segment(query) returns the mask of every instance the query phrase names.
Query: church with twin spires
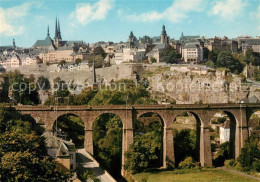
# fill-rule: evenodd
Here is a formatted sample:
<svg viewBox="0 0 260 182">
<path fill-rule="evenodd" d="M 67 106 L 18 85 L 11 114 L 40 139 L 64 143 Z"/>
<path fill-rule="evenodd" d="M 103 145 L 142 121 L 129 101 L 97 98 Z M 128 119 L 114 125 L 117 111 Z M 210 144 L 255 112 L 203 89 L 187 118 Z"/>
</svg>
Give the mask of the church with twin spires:
<svg viewBox="0 0 260 182">
<path fill-rule="evenodd" d="M 40 51 L 39 57 L 43 60 L 44 63 L 51 63 L 58 62 L 64 59 L 67 63 L 68 62 L 74 61 L 79 58 L 83 60 L 86 58 L 86 44 L 82 41 L 70 41 L 62 40 L 60 25 L 60 22 L 58 18 L 56 18 L 55 27 L 55 35 L 53 39 L 50 37 L 49 26 L 47 28 L 47 35 L 45 39 L 43 40 L 37 40 L 33 46 L 31 47 Z"/>
</svg>

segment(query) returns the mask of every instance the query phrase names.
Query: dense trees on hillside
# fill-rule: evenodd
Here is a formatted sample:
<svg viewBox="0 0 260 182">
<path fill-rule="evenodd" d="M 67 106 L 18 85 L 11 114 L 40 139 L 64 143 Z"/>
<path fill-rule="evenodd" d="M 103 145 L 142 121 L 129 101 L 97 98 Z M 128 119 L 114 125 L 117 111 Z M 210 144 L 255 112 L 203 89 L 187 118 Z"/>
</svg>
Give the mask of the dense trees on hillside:
<svg viewBox="0 0 260 182">
<path fill-rule="evenodd" d="M 0 109 L 0 124 L 1 128 L 0 141 L 0 181 L 26 181 L 30 182 L 45 181 L 60 181 L 60 182 L 68 180 L 71 174 L 64 174 L 58 171 L 55 162 L 51 158 L 47 157 L 47 151 L 45 145 L 44 139 L 37 135 L 33 129 L 34 128 L 33 123 L 28 121 L 18 113 L 16 114 L 11 114 L 3 110 L 2 106 Z"/>
<path fill-rule="evenodd" d="M 230 71 L 237 74 L 241 72 L 243 70 L 243 66 L 239 61 L 234 59 L 231 53 L 231 52 L 226 51 L 222 51 L 218 54 L 217 58 L 216 63 L 215 63 L 217 67 L 225 67 L 229 69 L 230 69 Z"/>
<path fill-rule="evenodd" d="M 242 170 L 246 171 L 250 171 L 254 170 L 255 171 L 260 172 L 260 150 L 259 141 L 258 137 L 254 136 L 251 136 L 247 141 L 245 146 L 241 151 L 241 153 L 238 160 L 241 165 L 242 169 Z"/>
<path fill-rule="evenodd" d="M 229 69 L 230 69 L 230 71 L 237 74 L 241 73 L 243 69 L 246 64 L 251 64 L 255 66 L 259 66 L 260 64 L 260 54 L 258 53 L 253 52 L 252 48 L 245 51 L 247 52 L 243 53 L 232 53 L 229 51 L 214 49 L 213 50 L 208 52 L 208 60 L 206 63 L 207 66 L 218 68 L 221 67 L 225 67 Z"/>
<path fill-rule="evenodd" d="M 226 68 L 230 69 L 230 71 L 237 74 L 241 72 L 243 69 L 243 64 L 239 61 L 233 57 L 232 53 L 228 51 L 222 51 L 215 49 L 214 49 L 208 53 L 208 60 L 206 63 L 207 66 L 218 68 L 222 67 L 226 67 Z"/>
<path fill-rule="evenodd" d="M 137 84 L 132 80 L 123 79 L 113 83 L 111 86 L 102 86 L 97 90 L 88 87 L 83 90 L 81 94 L 75 96 L 71 95 L 67 89 L 61 90 L 56 91 L 53 96 L 49 97 L 45 104 L 48 105 L 53 105 L 55 102 L 55 97 L 60 97 L 59 104 L 80 105 L 110 105 L 108 104 L 119 105 L 126 104 L 126 102 L 129 104 L 154 104 L 157 102 L 152 99 L 149 92 L 148 92 L 143 84 Z M 59 80 L 59 83 L 62 83 L 62 80 Z"/>
<path fill-rule="evenodd" d="M 107 171 L 117 179 L 119 179 L 121 175 L 121 168 L 122 146 L 122 131 L 123 125 L 119 117 L 115 115 L 111 114 L 104 114 L 100 116 L 99 116 L 94 123 L 93 128 L 93 135 L 94 151 L 94 155 L 95 157 Z"/>
<path fill-rule="evenodd" d="M 156 168 L 161 167 L 161 163 L 162 159 L 161 160 L 162 142 L 162 127 L 161 127 L 159 122 L 154 122 L 153 124 L 148 126 L 149 127 L 141 128 L 142 124 L 141 123 L 137 124 L 135 130 L 136 134 L 134 138 L 134 142 L 130 147 L 130 148 L 125 155 L 127 160 L 125 164 L 125 169 L 130 171 L 134 173 L 140 172 L 151 169 L 152 168 Z"/>
</svg>

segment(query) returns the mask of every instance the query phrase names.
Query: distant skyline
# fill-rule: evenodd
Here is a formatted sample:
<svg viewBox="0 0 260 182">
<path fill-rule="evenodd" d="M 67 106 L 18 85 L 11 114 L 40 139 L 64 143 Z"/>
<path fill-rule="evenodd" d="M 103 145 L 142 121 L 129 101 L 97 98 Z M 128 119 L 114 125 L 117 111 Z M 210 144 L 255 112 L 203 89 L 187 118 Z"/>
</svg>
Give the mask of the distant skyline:
<svg viewBox="0 0 260 182">
<path fill-rule="evenodd" d="M 162 0 L 128 0 L 60 0 L 41 0 L 37 1 L 19 0 L 0 0 L 0 45 L 12 45 L 12 39 L 14 38 L 17 46 L 26 47 L 30 47 L 38 40 L 46 39 L 48 24 L 50 28 L 50 36 L 54 38 L 55 22 L 56 15 L 59 18 L 62 38 L 65 40 L 82 40 L 87 43 L 91 43 L 101 41 L 114 41 L 112 42 L 126 41 L 131 30 L 137 38 L 145 35 L 152 36 L 160 36 L 163 24 L 165 25 L 168 36 L 178 40 L 182 32 L 186 35 L 197 35 L 209 37 L 217 36 L 233 38 L 244 35 L 260 36 L 260 0 Z"/>
</svg>

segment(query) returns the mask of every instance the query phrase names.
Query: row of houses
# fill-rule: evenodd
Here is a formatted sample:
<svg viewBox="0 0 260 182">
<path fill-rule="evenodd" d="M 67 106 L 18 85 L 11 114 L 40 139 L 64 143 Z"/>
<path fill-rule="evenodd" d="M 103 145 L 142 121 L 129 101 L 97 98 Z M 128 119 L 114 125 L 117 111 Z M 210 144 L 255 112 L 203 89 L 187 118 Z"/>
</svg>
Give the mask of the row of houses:
<svg viewBox="0 0 260 182">
<path fill-rule="evenodd" d="M 36 56 L 31 56 L 27 54 L 18 54 L 14 52 L 10 54 L 5 56 L 2 55 L 0 58 L 0 70 L 8 68 L 8 67 L 17 68 L 21 66 L 25 66 L 34 65 L 38 63 L 39 62 L 39 58 Z"/>
<path fill-rule="evenodd" d="M 255 52 L 260 52 L 260 37 L 255 38 L 247 36 L 239 37 L 235 39 L 230 39 L 226 37 L 217 37 L 209 38 L 197 36 L 186 36 L 182 33 L 181 37 L 177 40 L 172 39 L 168 36 L 164 26 L 163 25 L 161 36 L 155 37 L 144 36 L 138 40 L 131 31 L 128 40 L 126 43 L 121 42 L 115 45 L 113 42 L 100 42 L 91 46 L 102 46 L 106 53 L 112 55 L 112 63 L 116 64 L 120 64 L 124 62 L 141 62 L 146 59 L 150 62 L 154 61 L 161 62 L 161 53 L 167 46 L 171 46 L 176 49 L 177 53 L 181 56 L 181 61 L 185 63 L 196 63 L 203 62 L 205 58 L 204 55 L 205 50 L 210 51 L 215 50 L 213 49 L 230 51 L 233 53 L 237 52 L 241 52 L 245 53 L 246 50 L 251 49 Z"/>
<path fill-rule="evenodd" d="M 166 47 L 170 46 L 176 49 L 176 52 L 182 57 L 177 62 L 188 63 L 199 63 L 205 61 L 205 50 L 211 51 L 215 49 L 222 50 L 227 50 L 233 52 L 244 52 L 249 49 L 251 49 L 255 52 L 260 52 L 260 37 L 255 38 L 247 36 L 239 37 L 235 39 L 216 37 L 211 38 L 201 37 L 197 35 L 195 36 L 187 36 L 182 33 L 179 40 L 172 39 L 168 36 L 164 25 L 163 24 L 161 35 L 156 37 L 144 36 L 138 39 L 136 37 L 131 30 L 128 41 L 116 43 L 110 42 L 99 42 L 91 45 L 86 44 L 82 41 L 66 41 L 62 40 L 59 22 L 56 19 L 55 36 L 53 40 L 50 36 L 49 27 L 47 29 L 47 37 L 43 40 L 37 40 L 31 48 L 18 48 L 13 40 L 13 46 L 0 46 L 0 70 L 10 66 L 15 68 L 24 65 L 30 65 L 37 64 L 37 62 L 50 63 L 55 63 L 64 60 L 67 62 L 73 62 L 77 59 L 86 60 L 88 56 L 94 48 L 99 46 L 103 48 L 105 52 L 108 55 L 105 61 L 110 63 L 108 65 L 125 63 L 128 62 L 141 62 L 145 61 L 154 62 L 162 62 L 162 52 Z"/>
</svg>

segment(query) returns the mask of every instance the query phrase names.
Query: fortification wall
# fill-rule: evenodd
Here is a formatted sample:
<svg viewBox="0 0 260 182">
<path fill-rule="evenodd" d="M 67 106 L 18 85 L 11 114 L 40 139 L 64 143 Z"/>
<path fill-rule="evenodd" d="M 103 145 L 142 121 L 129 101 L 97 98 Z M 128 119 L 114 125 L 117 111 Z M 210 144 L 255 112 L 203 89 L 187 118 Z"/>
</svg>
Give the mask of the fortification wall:
<svg viewBox="0 0 260 182">
<path fill-rule="evenodd" d="M 75 84 L 84 85 L 85 83 L 89 84 L 92 84 L 92 79 L 93 75 L 92 73 L 92 69 L 86 70 L 78 70 L 70 71 L 63 69 L 64 70 L 59 70 L 57 64 L 55 64 L 48 66 L 44 64 L 40 65 L 26 66 L 21 66 L 18 68 L 8 68 L 7 71 L 13 71 L 18 70 L 23 74 L 28 77 L 32 74 L 36 77 L 36 81 L 38 77 L 43 76 L 49 79 L 51 84 L 52 84 L 54 79 L 58 77 L 67 82 L 67 83 L 71 83 L 73 80 Z M 96 69 L 97 82 L 102 83 L 108 83 L 112 81 L 116 81 L 122 79 L 131 79 L 136 78 L 136 74 L 141 74 L 143 70 L 143 68 L 142 64 L 130 63 L 125 63 L 127 64 L 115 65 L 114 65 L 110 67 L 100 68 Z"/>
</svg>

